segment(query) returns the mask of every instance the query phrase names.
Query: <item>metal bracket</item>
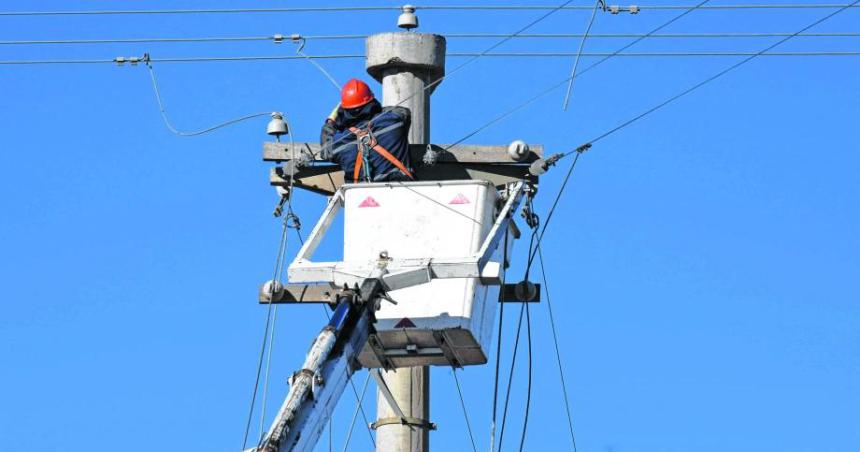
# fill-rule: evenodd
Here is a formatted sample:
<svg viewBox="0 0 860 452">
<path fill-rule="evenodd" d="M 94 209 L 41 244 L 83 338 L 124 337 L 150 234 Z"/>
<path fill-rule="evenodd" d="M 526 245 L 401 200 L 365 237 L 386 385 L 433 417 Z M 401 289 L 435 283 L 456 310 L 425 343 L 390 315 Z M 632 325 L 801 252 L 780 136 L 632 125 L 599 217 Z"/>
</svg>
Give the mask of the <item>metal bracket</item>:
<svg viewBox="0 0 860 452">
<path fill-rule="evenodd" d="M 397 403 L 390 391 L 384 379 L 380 370 L 376 369 L 377 370 L 370 370 L 370 372 L 377 384 L 379 391 L 386 400 L 392 410 L 397 415 L 397 419 L 405 421 L 406 417 Z"/>
<path fill-rule="evenodd" d="M 433 331 L 433 335 L 441 350 L 443 355 L 452 367 L 457 368 L 462 368 L 461 361 L 454 350 L 449 344 L 447 337 L 443 331 Z"/>
<path fill-rule="evenodd" d="M 381 364 L 384 369 L 389 370 L 394 369 L 393 363 L 389 359 L 376 334 L 370 334 L 368 338 L 368 344 L 377 359 Z"/>
<path fill-rule="evenodd" d="M 411 427 L 415 427 L 430 430 L 437 430 L 437 424 L 426 420 L 412 417 L 405 417 L 401 418 L 393 417 L 379 419 L 369 425 L 371 429 L 375 430 L 384 425 L 407 425 Z"/>
<path fill-rule="evenodd" d="M 386 400 L 388 404 L 397 417 L 392 417 L 379 419 L 370 425 L 371 429 L 375 430 L 379 427 L 385 425 L 406 425 L 413 427 L 435 430 L 437 428 L 436 424 L 424 419 L 420 419 L 406 416 L 402 411 L 395 400 L 383 378 L 382 373 L 379 369 L 374 370 L 369 370 L 370 374 L 374 379 L 380 392 Z"/>
</svg>

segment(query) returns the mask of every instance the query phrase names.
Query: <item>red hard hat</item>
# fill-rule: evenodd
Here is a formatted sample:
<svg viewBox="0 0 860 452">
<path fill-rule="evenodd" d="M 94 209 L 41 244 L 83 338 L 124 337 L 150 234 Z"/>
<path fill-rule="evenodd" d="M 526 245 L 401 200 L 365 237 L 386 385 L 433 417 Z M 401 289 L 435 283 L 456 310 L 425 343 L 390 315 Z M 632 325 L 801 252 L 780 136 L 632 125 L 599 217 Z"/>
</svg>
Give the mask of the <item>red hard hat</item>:
<svg viewBox="0 0 860 452">
<path fill-rule="evenodd" d="M 341 107 L 348 109 L 357 108 L 362 106 L 374 100 L 374 96 L 368 85 L 362 81 L 357 79 L 350 79 L 343 87 L 341 91 Z"/>
</svg>

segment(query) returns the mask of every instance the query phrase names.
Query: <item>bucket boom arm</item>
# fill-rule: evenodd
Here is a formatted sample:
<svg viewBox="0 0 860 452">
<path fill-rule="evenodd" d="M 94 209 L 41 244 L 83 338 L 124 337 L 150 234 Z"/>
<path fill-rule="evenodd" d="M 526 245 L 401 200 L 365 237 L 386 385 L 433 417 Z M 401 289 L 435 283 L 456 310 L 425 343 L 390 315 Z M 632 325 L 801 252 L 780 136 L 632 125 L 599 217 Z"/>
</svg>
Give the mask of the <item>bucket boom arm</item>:
<svg viewBox="0 0 860 452">
<path fill-rule="evenodd" d="M 342 291 L 337 297 L 337 304 L 331 319 L 314 341 L 306 357 L 303 367 L 290 377 L 290 390 L 265 437 L 258 447 L 250 450 L 256 452 L 308 452 L 312 451 L 347 384 L 353 373 L 360 367 L 356 358 L 367 340 L 371 327 L 373 313 L 376 309 L 382 290 L 381 280 L 369 277 L 357 291 L 349 290 Z"/>
</svg>

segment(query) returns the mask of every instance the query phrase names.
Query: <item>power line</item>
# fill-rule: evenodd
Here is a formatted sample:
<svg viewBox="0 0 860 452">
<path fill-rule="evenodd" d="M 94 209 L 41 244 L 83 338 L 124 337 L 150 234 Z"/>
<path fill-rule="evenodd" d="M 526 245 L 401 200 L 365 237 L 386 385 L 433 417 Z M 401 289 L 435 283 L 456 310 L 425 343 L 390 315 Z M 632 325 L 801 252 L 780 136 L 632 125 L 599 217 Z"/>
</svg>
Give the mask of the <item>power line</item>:
<svg viewBox="0 0 860 452">
<path fill-rule="evenodd" d="M 730 4 L 728 5 L 714 5 L 705 7 L 700 9 L 717 10 L 748 9 L 832 9 L 841 8 L 846 6 L 853 7 L 857 7 L 855 5 L 835 4 Z M 416 10 L 511 10 L 515 11 L 520 10 L 547 10 L 555 8 L 549 5 L 468 5 L 458 6 L 452 5 L 450 6 L 416 6 Z M 679 10 L 690 9 L 694 5 L 637 5 L 640 10 Z M 590 10 L 592 6 L 584 5 L 573 5 L 561 8 L 567 10 Z"/>
<path fill-rule="evenodd" d="M 567 89 L 563 103 L 563 110 L 566 111 L 568 106 L 569 101 L 573 86 L 578 65 L 584 50 L 584 46 L 592 27 L 599 7 L 604 6 L 603 0 L 596 0 L 594 6 L 591 16 L 581 39 L 579 47 L 573 64 Z"/>
<path fill-rule="evenodd" d="M 776 42 L 749 56 L 675 95 L 613 128 L 599 135 L 572 151 L 560 154 L 560 159 L 575 153 L 575 157 L 567 173 L 552 205 L 537 241 L 539 247 L 555 210 L 578 160 L 584 151 L 590 148 L 592 144 L 617 132 L 637 121 L 688 94 L 725 75 L 761 55 L 791 39 L 796 35 L 816 26 L 851 7 L 860 4 L 860 0 L 855 0 L 854 2 L 823 17 L 802 28 L 795 33 Z M 530 267 L 537 252 L 536 250 L 531 252 L 527 264 L 527 272 Z"/>
<path fill-rule="evenodd" d="M 564 7 L 569 5 L 574 0 L 568 0 L 563 3 L 553 8 L 549 11 L 534 19 L 524 26 L 488 47 L 480 53 L 470 57 L 469 59 L 435 80 L 427 84 L 424 88 L 400 101 L 397 105 L 402 105 L 418 94 L 422 94 L 440 84 L 443 80 L 447 79 L 467 66 L 520 34 L 525 32 L 534 26 L 546 19 L 550 16 L 559 11 Z"/>
<path fill-rule="evenodd" d="M 519 452 L 522 452 L 524 447 L 527 433 L 532 391 L 532 348 L 531 325 L 529 309 L 529 302 L 523 303 L 526 314 L 527 336 L 527 348 L 528 352 L 527 371 L 527 393 L 524 414 L 523 426 L 519 448 Z"/>
<path fill-rule="evenodd" d="M 581 54 L 582 57 L 607 57 L 611 56 L 624 57 L 725 57 L 759 55 L 758 53 L 750 52 L 728 52 L 640 52 L 624 53 L 602 52 L 586 52 Z M 489 57 L 518 58 L 518 57 L 529 58 L 548 58 L 569 57 L 581 55 L 573 52 L 506 52 L 504 53 L 496 53 L 483 55 Z M 792 52 L 767 53 L 759 56 L 788 57 L 817 56 L 855 56 L 860 55 L 860 51 L 800 51 Z M 455 54 L 448 55 L 453 57 L 464 56 L 470 56 L 473 54 Z M 567 77 L 571 79 L 576 77 Z"/>
<path fill-rule="evenodd" d="M 776 52 L 761 54 L 754 52 L 727 52 L 636 52 L 622 53 L 600 52 L 584 52 L 581 57 L 594 58 L 616 57 L 639 58 L 675 58 L 742 57 L 749 56 L 772 57 L 853 57 L 860 56 L 860 51 L 812 51 Z M 201 57 L 152 58 L 151 63 L 185 63 L 230 62 L 295 60 L 308 58 L 314 60 L 358 59 L 365 56 L 358 54 L 336 55 L 280 56 Z M 447 57 L 472 57 L 480 55 L 484 57 L 509 58 L 562 58 L 575 57 L 578 53 L 570 52 L 511 52 L 483 54 L 465 52 L 467 53 L 449 53 Z M 0 65 L 76 65 L 99 64 L 125 64 L 114 59 L 65 59 L 63 60 L 0 60 Z M 562 80 L 562 84 L 567 83 L 571 77 Z M 578 75 L 582 75 L 586 70 L 582 70 Z"/>
<path fill-rule="evenodd" d="M 460 143 L 499 122 L 567 83 L 570 77 L 568 77 L 548 87 L 542 91 L 511 108 L 465 135 L 461 138 L 453 143 L 448 148 Z M 710 0 L 704 0 L 692 7 L 678 14 L 661 24 L 644 35 L 632 41 L 621 47 L 611 54 L 592 64 L 577 74 L 570 76 L 576 78 L 600 65 L 611 58 L 616 56 L 644 39 L 648 36 L 658 32 L 689 14 L 695 10 L 706 4 Z"/>
<path fill-rule="evenodd" d="M 368 370 L 368 374 L 366 376 L 360 396 L 356 393 L 357 402 L 355 410 L 352 417 L 343 449 L 343 452 L 347 451 L 349 446 L 357 416 L 361 412 L 363 416 L 363 399 L 367 389 L 370 377 L 371 370 Z M 375 441 L 373 441 L 374 447 L 375 449 Z M 353 389 L 355 392 L 355 388 L 353 384 Z M 365 417 L 365 424 L 367 420 Z M 368 425 L 368 432 L 370 431 Z M 371 436 L 371 440 L 373 440 L 372 435 Z M 352 381 L 351 377 L 349 381 Z"/>
<path fill-rule="evenodd" d="M 631 33 L 588 33 L 588 39 L 609 38 L 635 38 L 639 37 L 656 38 L 749 38 L 782 37 L 792 34 L 776 32 L 766 33 L 744 32 L 716 32 L 714 33 L 673 33 L 653 34 Z M 534 33 L 532 34 L 519 34 L 514 38 L 526 39 L 530 38 L 549 39 L 583 38 L 585 33 Z M 504 37 L 508 35 L 497 33 L 442 33 L 447 38 L 469 39 L 492 38 Z M 833 33 L 804 33 L 797 37 L 860 37 L 860 33 L 850 32 L 835 32 Z M 354 39 L 346 35 L 341 39 Z"/>
<path fill-rule="evenodd" d="M 400 11 L 401 7 L 385 6 L 355 6 L 353 7 L 307 7 L 273 8 L 179 9 L 133 10 L 84 10 L 24 11 L 0 11 L 0 16 L 13 17 L 52 16 L 106 16 L 129 15 L 162 15 L 211 14 L 282 13 L 326 13 L 361 12 Z M 437 11 L 520 11 L 551 10 L 557 7 L 546 5 L 461 5 L 431 6 L 415 6 L 416 10 Z M 857 7 L 856 5 L 834 4 L 729 4 L 727 5 L 713 5 L 701 9 L 710 10 L 773 10 L 796 9 L 836 9 L 846 7 Z M 637 5 L 640 10 L 679 10 L 690 9 L 690 5 Z M 573 11 L 580 10 L 590 10 L 592 6 L 580 5 L 567 5 L 560 9 Z"/>
<path fill-rule="evenodd" d="M 0 45 L 78 45 L 87 44 L 184 43 L 252 42 L 267 41 L 278 43 L 286 39 L 290 39 L 319 40 L 364 40 L 370 35 L 281 35 L 277 34 L 272 36 L 196 37 L 183 38 L 177 37 L 170 37 L 83 39 L 12 40 L 0 40 Z M 790 36 L 792 33 L 723 33 L 679 33 L 646 35 L 634 33 L 591 33 L 586 36 L 590 39 L 608 39 L 645 37 L 659 39 L 711 39 L 724 38 L 728 39 L 780 37 Z M 442 33 L 446 38 L 465 39 L 487 39 L 511 37 L 518 39 L 559 39 L 582 38 L 587 35 L 582 33 L 543 33 L 511 35 L 500 33 Z M 852 32 L 836 32 L 834 33 L 805 33 L 796 37 L 860 37 L 860 33 Z"/>
<path fill-rule="evenodd" d="M 791 39 L 796 35 L 816 26 L 851 7 L 860 4 L 860 0 L 856 0 L 853 3 L 837 10 L 819 19 L 804 27 L 797 32 L 776 42 L 724 69 L 687 89 L 673 96 L 649 109 L 613 128 L 597 136 L 593 139 L 587 142 L 590 145 L 626 127 L 644 117 L 656 111 L 682 97 L 725 75 L 759 56 L 763 56 L 767 52 Z M 578 151 L 570 151 L 564 154 L 565 156 Z"/>
<path fill-rule="evenodd" d="M 270 376 L 272 356 L 274 342 L 274 338 L 276 330 L 278 309 L 278 305 L 274 306 L 271 324 L 270 335 L 268 341 L 268 347 L 265 371 L 264 384 L 263 386 L 260 419 L 259 437 L 258 442 L 261 442 L 265 433 L 265 423 L 267 407 L 268 391 Z"/>
<path fill-rule="evenodd" d="M 501 350 L 503 331 L 503 320 L 505 303 L 501 302 L 502 290 L 499 294 L 500 309 L 498 327 L 497 347 L 496 351 L 493 396 L 491 423 L 490 428 L 490 443 L 489 452 L 494 452 L 495 428 L 496 424 L 498 401 L 499 375 L 500 368 Z M 503 246 L 503 263 L 508 263 L 508 245 L 509 233 L 506 229 L 505 236 L 505 240 Z M 506 273 L 502 272 L 502 277 L 501 286 L 504 287 Z"/>
<path fill-rule="evenodd" d="M 272 320 L 273 308 L 274 303 L 269 303 L 266 318 L 256 373 L 248 415 L 244 432 L 242 447 L 240 450 L 245 450 L 249 434 L 262 371 L 264 358 L 268 343 L 269 331 L 270 325 Z M 273 272 L 271 291 L 274 292 L 276 283 L 282 274 L 286 253 L 288 238 L 288 231 L 289 227 L 286 219 L 283 223 L 277 255 Z"/>
<path fill-rule="evenodd" d="M 303 7 L 281 8 L 238 8 L 216 9 L 170 9 L 148 10 L 86 10 L 80 11 L 66 10 L 44 11 L 0 11 L 0 16 L 83 16 L 102 15 L 106 16 L 113 15 L 139 15 L 204 14 L 232 14 L 255 13 L 312 13 L 382 11 L 398 11 L 400 7 L 370 6 L 358 6 L 354 7 Z"/>
<path fill-rule="evenodd" d="M 501 452 L 502 448 L 510 398 L 517 354 L 521 330 L 523 322 L 523 315 L 525 311 L 523 306 L 521 306 L 517 328 L 516 332 L 511 364 L 510 368 L 502 417 L 498 445 L 498 451 Z"/>
<path fill-rule="evenodd" d="M 550 295 L 542 253 L 542 250 L 539 245 L 537 247 L 543 285 L 543 290 L 547 300 L 547 306 L 556 357 L 562 389 L 563 398 L 566 412 L 572 446 L 572 450 L 576 452 L 577 449 L 569 400 L 566 386 L 567 388 L 558 341 L 558 336 L 552 308 Z"/>
<path fill-rule="evenodd" d="M 478 452 L 472 431 L 471 425 L 465 402 L 461 389 L 460 385 L 459 380 L 456 374 L 456 368 L 452 368 L 452 375 L 455 382 L 456 387 L 459 397 L 460 403 L 464 417 L 465 422 L 470 441 L 474 452 Z"/>
<path fill-rule="evenodd" d="M 263 112 L 251 114 L 232 119 L 201 130 L 189 132 L 181 131 L 175 128 L 171 123 L 167 115 L 161 96 L 155 73 L 148 55 L 145 55 L 143 59 L 148 69 L 149 73 L 161 116 L 166 127 L 174 134 L 183 137 L 189 137 L 198 136 L 246 120 L 272 114 L 269 112 Z"/>
<path fill-rule="evenodd" d="M 0 41 L 0 45 L 57 45 L 74 44 L 78 45 L 83 44 L 118 44 L 141 43 L 188 43 L 211 42 L 259 41 L 269 41 L 275 39 L 271 36 L 246 36 L 242 37 L 202 37 L 180 38 L 117 38 L 95 39 L 60 39 L 38 40 L 4 40 Z"/>
</svg>

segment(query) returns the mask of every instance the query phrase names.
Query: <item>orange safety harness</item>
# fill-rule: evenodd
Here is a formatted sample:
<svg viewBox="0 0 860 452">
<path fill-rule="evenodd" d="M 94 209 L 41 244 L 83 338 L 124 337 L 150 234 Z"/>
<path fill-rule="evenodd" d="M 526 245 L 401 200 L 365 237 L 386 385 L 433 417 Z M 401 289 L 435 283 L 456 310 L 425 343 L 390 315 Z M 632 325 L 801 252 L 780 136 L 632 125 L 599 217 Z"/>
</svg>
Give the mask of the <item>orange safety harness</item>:
<svg viewBox="0 0 860 452">
<path fill-rule="evenodd" d="M 356 161 L 353 173 L 353 181 L 358 181 L 363 164 L 363 153 L 368 149 L 372 149 L 392 164 L 405 175 L 410 179 L 414 179 L 414 177 L 407 167 L 398 159 L 382 146 L 378 142 L 371 132 L 372 123 L 368 123 L 366 129 L 361 129 L 354 127 L 349 128 L 350 132 L 354 134 L 358 138 L 359 144 L 359 151 L 356 157 Z"/>
</svg>

